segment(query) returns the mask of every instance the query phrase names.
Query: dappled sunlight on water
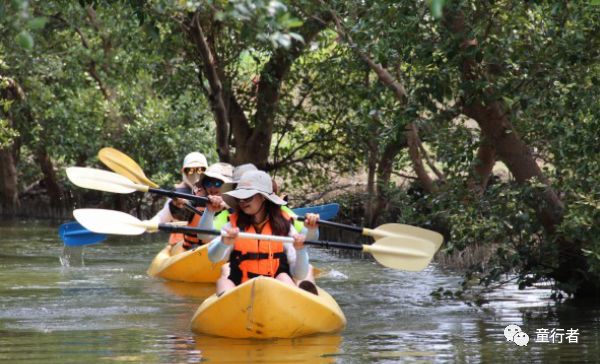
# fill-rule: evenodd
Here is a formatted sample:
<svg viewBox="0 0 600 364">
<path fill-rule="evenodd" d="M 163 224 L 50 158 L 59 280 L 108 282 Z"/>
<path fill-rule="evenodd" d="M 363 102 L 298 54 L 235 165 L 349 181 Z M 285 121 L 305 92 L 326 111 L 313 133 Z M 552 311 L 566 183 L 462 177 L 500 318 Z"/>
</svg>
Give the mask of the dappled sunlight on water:
<svg viewBox="0 0 600 364">
<path fill-rule="evenodd" d="M 489 295 L 490 303 L 481 308 L 471 307 L 457 301 L 432 299 L 430 293 L 440 287 L 456 288 L 462 277 L 430 266 L 424 272 L 402 272 L 382 267 L 373 261 L 310 249 L 312 263 L 322 270 L 317 282 L 337 300 L 348 319 L 348 326 L 341 334 L 310 337 L 291 340 L 235 340 L 194 335 L 190 330 L 190 319 L 200 303 L 214 291 L 214 285 L 167 282 L 150 278 L 145 273 L 149 263 L 162 246 L 165 236 L 159 234 L 148 237 L 116 238 L 69 253 L 69 263 L 65 264 L 63 246 L 56 233 L 56 226 L 13 223 L 0 229 L 0 361 L 42 361 L 46 363 L 83 362 L 257 362 L 413 363 L 496 362 L 535 363 L 560 362 L 595 362 L 599 354 L 600 308 L 588 302 L 565 302 L 557 305 L 549 299 L 550 292 L 546 289 L 519 290 L 512 285 Z M 536 331 L 552 329 L 579 329 L 578 343 L 537 343 Z M 530 338 L 528 346 L 520 347 L 504 338 L 504 328 L 509 324 L 517 324 Z"/>
</svg>

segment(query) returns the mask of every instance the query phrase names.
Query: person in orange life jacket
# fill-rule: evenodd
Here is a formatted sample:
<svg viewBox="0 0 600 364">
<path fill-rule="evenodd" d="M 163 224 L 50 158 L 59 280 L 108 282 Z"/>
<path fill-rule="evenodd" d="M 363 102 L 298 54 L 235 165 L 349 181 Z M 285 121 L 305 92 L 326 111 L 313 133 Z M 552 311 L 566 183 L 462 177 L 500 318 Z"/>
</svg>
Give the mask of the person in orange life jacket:
<svg viewBox="0 0 600 364">
<path fill-rule="evenodd" d="M 269 276 L 291 285 L 296 285 L 292 279 L 301 280 L 306 277 L 309 269 L 309 263 L 308 254 L 304 245 L 305 237 L 313 238 L 316 234 L 317 216 L 309 216 L 305 224 L 308 229 L 307 235 L 299 234 L 290 223 L 291 217 L 280 209 L 286 203 L 272 192 L 272 180 L 268 174 L 262 171 L 249 171 L 242 176 L 235 190 L 223 194 L 223 199 L 229 206 L 233 207 L 235 211 L 230 217 L 229 223 L 224 226 L 225 235 L 214 239 L 210 244 L 208 256 L 213 263 L 228 259 L 230 264 L 230 273 L 227 278 L 221 277 L 217 282 L 217 294 L 220 294 L 251 278 L 258 276 Z M 260 240 L 237 238 L 240 231 L 293 237 L 294 243 L 286 243 L 264 240 Z"/>
<path fill-rule="evenodd" d="M 231 208 L 222 211 L 222 199 L 215 196 L 208 196 L 210 202 L 200 223 L 202 228 L 221 230 L 229 220 L 229 215 L 234 212 Z M 237 185 L 244 173 L 258 170 L 254 164 L 249 163 L 237 166 L 233 169 L 233 185 Z M 318 294 L 316 289 L 313 269 L 312 264 L 309 269 L 307 277 L 303 280 L 307 282 L 299 282 L 299 286 L 315 294 Z M 302 222 L 296 220 L 293 225 L 296 231 L 303 233 L 307 232 Z M 226 278 L 230 275 L 229 263 L 222 265 L 221 274 L 222 278 Z M 286 206 L 282 205 L 281 210 L 291 216 L 294 215 L 293 211 Z M 278 194 L 278 186 L 274 179 L 272 179 L 272 186 L 274 194 Z M 200 239 L 207 240 L 213 239 L 211 236 L 199 235 Z M 315 239 L 318 238 L 318 229 L 316 233 Z M 318 215 L 315 216 L 318 220 Z"/>
</svg>

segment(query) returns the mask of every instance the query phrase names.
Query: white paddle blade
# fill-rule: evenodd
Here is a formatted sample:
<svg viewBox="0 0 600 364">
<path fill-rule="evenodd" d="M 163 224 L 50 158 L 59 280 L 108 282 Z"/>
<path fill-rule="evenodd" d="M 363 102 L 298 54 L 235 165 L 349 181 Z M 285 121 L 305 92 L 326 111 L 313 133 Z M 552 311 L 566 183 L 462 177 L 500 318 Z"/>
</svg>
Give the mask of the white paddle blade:
<svg viewBox="0 0 600 364">
<path fill-rule="evenodd" d="M 80 187 L 108 192 L 127 194 L 139 190 L 138 186 L 125 177 L 112 172 L 93 168 L 75 167 L 68 167 L 66 171 L 68 178 L 76 185 Z"/>
<path fill-rule="evenodd" d="M 410 271 L 420 271 L 426 268 L 430 262 L 435 252 L 433 244 L 425 244 L 419 239 L 404 238 L 400 239 L 396 237 L 387 237 L 377 240 L 373 245 L 363 245 L 363 251 L 372 254 L 375 259 L 381 264 L 387 267 Z"/>
<path fill-rule="evenodd" d="M 375 229 L 371 230 L 371 236 L 378 237 L 385 237 L 395 235 L 395 236 L 420 239 L 432 243 L 435 247 L 435 251 L 439 250 L 443 242 L 443 236 L 437 232 L 430 230 L 410 225 L 395 223 L 388 223 L 379 226 Z"/>
<path fill-rule="evenodd" d="M 150 229 L 146 224 L 133 216 L 119 211 L 100 209 L 85 209 L 77 209 L 73 211 L 73 215 L 78 222 L 88 230 L 98 233 L 122 235 L 139 235 Z"/>
</svg>

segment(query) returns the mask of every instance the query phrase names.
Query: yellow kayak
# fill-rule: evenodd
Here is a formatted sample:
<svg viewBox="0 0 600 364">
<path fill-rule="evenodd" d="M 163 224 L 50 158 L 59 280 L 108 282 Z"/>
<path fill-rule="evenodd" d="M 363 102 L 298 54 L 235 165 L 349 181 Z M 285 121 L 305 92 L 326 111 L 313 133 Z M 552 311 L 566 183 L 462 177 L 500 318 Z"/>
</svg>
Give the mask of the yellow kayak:
<svg viewBox="0 0 600 364">
<path fill-rule="evenodd" d="M 234 338 L 292 338 L 321 333 L 334 333 L 342 330 L 346 324 L 346 319 L 338 304 L 327 292 L 318 287 L 318 296 L 268 277 L 259 277 L 250 280 L 238 286 L 219 297 L 213 295 L 205 300 L 198 309 L 192 319 L 191 326 L 194 333 Z"/>
<path fill-rule="evenodd" d="M 169 280 L 185 282 L 214 283 L 220 276 L 222 263 L 213 263 L 208 260 L 208 245 L 206 244 L 191 250 L 182 252 L 171 256 L 171 245 L 168 245 L 158 253 L 152 262 L 147 272 L 150 276 L 163 278 Z"/>
</svg>

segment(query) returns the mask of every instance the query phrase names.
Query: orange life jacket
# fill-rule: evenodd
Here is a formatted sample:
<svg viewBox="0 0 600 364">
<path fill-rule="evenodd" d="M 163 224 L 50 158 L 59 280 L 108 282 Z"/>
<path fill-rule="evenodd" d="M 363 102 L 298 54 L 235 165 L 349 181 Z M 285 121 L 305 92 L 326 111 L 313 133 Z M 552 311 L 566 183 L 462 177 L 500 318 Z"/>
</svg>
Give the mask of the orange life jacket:
<svg viewBox="0 0 600 364">
<path fill-rule="evenodd" d="M 290 268 L 284 248 L 283 242 L 263 240 L 238 238 L 235 242 L 229 260 L 231 269 L 229 278 L 237 285 L 257 276 L 264 276 L 275 277 L 279 274 L 284 272 L 290 274 Z M 272 235 L 272 230 L 270 221 L 267 221 L 260 232 L 262 234 Z M 238 213 L 234 213 L 229 216 L 229 220 L 232 227 L 238 227 Z M 244 232 L 251 233 L 258 233 L 253 225 L 246 227 Z M 291 219 L 287 213 L 281 212 L 287 220 Z"/>
<path fill-rule="evenodd" d="M 187 250 L 189 250 L 197 246 L 202 244 L 202 243 L 199 238 L 198 240 L 197 234 L 192 234 L 184 233 L 183 236 L 183 248 Z M 193 218 L 189 221 L 187 226 L 192 227 L 197 227 L 199 222 L 202 215 L 198 214 L 193 214 Z M 203 207 L 198 209 L 203 210 Z"/>
<path fill-rule="evenodd" d="M 185 250 L 189 250 L 201 244 L 201 242 L 198 238 L 196 234 L 182 233 L 170 233 L 169 244 L 174 245 L 182 241 L 182 245 Z M 197 227 L 201 217 L 201 215 L 197 214 L 193 214 L 192 219 L 188 222 L 187 226 L 192 227 Z M 204 208 L 197 208 L 202 211 Z"/>
</svg>

